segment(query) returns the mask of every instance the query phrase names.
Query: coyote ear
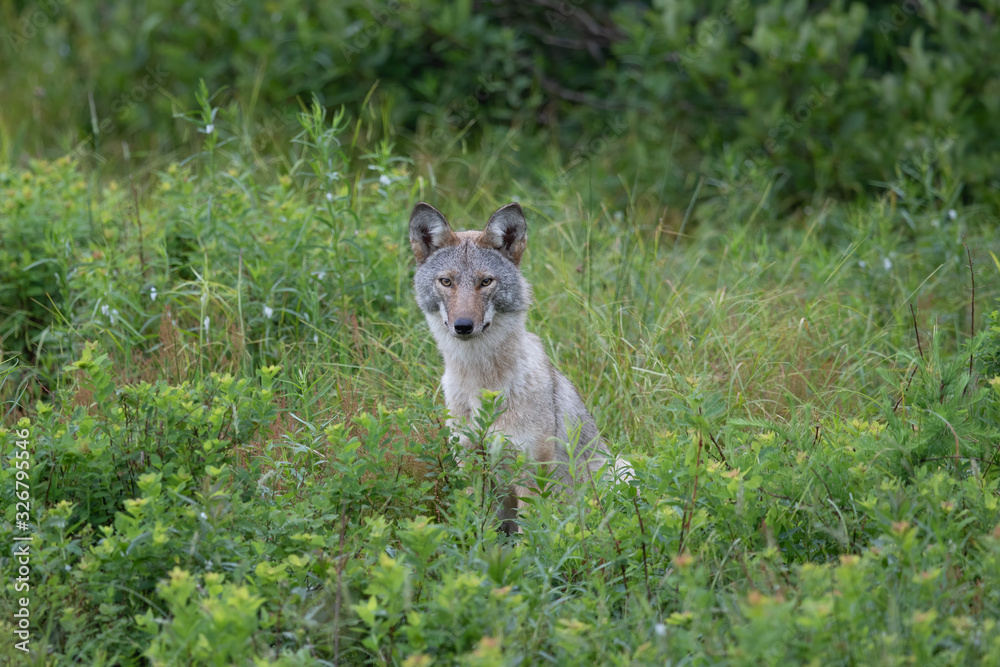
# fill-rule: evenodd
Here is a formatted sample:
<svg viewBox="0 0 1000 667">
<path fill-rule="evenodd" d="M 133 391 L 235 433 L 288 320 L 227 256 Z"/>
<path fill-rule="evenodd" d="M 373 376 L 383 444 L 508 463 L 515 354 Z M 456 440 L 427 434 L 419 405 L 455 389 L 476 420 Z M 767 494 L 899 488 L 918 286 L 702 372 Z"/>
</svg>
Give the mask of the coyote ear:
<svg viewBox="0 0 1000 667">
<path fill-rule="evenodd" d="M 409 232 L 410 242 L 418 265 L 423 263 L 433 252 L 443 247 L 454 245 L 459 242 L 444 216 L 432 206 L 423 202 L 419 202 L 415 206 L 411 214 L 409 225 Z"/>
<path fill-rule="evenodd" d="M 492 215 L 476 242 L 478 246 L 496 249 L 517 266 L 526 247 L 526 221 L 519 203 L 513 202 L 499 209 Z"/>
</svg>

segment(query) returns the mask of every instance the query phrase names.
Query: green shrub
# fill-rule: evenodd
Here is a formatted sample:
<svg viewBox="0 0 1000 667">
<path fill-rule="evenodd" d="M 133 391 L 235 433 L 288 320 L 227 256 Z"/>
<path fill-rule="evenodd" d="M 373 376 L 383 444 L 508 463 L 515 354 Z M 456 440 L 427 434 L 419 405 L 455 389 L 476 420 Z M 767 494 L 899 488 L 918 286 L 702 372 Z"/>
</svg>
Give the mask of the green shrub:
<svg viewBox="0 0 1000 667">
<path fill-rule="evenodd" d="M 67 157 L 53 162 L 33 161 L 29 168 L 13 173 L 0 173 L 0 192 L 3 200 L 0 206 L 0 356 L 18 356 L 24 364 L 47 368 L 60 361 L 67 362 L 65 343 L 59 327 L 71 306 L 67 287 L 78 260 L 75 247 L 93 240 L 93 228 L 86 214 L 89 185 L 78 169 L 78 164 Z"/>
<path fill-rule="evenodd" d="M 901 161 L 931 161 L 941 173 L 958 173 L 979 194 L 986 195 L 995 172 L 988 164 L 999 145 L 983 132 L 996 76 L 983 70 L 984 47 L 996 38 L 996 26 L 986 19 L 988 8 L 960 7 L 953 3 L 868 5 L 840 2 L 811 7 L 804 2 L 674 2 L 657 4 L 655 10 L 624 23 L 629 38 L 615 46 L 620 60 L 651 68 L 653 63 L 671 63 L 652 76 L 620 77 L 613 97 L 627 99 L 637 106 L 652 99 L 665 107 L 669 124 L 641 124 L 645 141 L 669 145 L 672 134 L 696 145 L 700 155 L 720 155 L 719 146 L 730 146 L 735 153 L 734 174 L 722 174 L 722 178 L 744 178 L 758 170 L 777 177 L 777 186 L 808 200 L 814 191 L 862 191 L 891 178 L 894 165 Z M 978 89 L 981 102 L 966 103 L 968 86 Z"/>
<path fill-rule="evenodd" d="M 81 359 L 65 369 L 82 372 L 77 393 L 83 404 L 75 408 L 71 422 L 60 425 L 50 407 L 42 403 L 39 414 L 49 417 L 43 424 L 45 434 L 37 445 L 36 460 L 39 488 L 46 488 L 42 503 L 72 502 L 82 509 L 81 521 L 98 526 L 106 525 L 116 513 L 122 510 L 127 499 L 138 497 L 140 478 L 154 470 L 174 486 L 182 479 L 201 479 L 207 469 L 222 466 L 234 448 L 247 443 L 275 416 L 271 387 L 276 369 L 262 369 L 262 387 L 251 388 L 248 381 L 214 374 L 207 380 L 173 387 L 164 382 L 118 387 L 109 372 L 110 362 L 106 354 L 95 355 L 94 346 L 86 346 Z"/>
<path fill-rule="evenodd" d="M 117 138 L 125 137 L 135 152 L 172 150 L 196 134 L 173 120 L 176 100 L 192 99 L 204 79 L 212 90 L 232 86 L 219 105 L 242 126 L 240 141 L 255 149 L 298 132 L 293 113 L 314 94 L 329 109 L 345 103 L 357 113 L 371 96 L 382 105 L 373 117 L 375 138 L 390 138 L 405 127 L 423 153 L 449 155 L 482 127 L 491 144 L 511 128 L 520 129 L 526 165 L 538 161 L 544 147 L 555 145 L 566 158 L 556 169 L 595 160 L 612 162 L 619 171 L 639 171 L 643 187 L 688 198 L 687 172 L 699 171 L 713 181 L 744 181 L 760 171 L 778 193 L 794 202 L 811 201 L 817 192 L 850 196 L 887 184 L 899 162 L 930 162 L 938 172 L 966 182 L 968 196 L 993 201 L 999 143 L 991 123 L 996 115 L 1000 72 L 991 52 L 999 29 L 990 5 L 908 2 L 871 4 L 722 0 L 611 4 L 455 3 L 299 3 L 250 0 L 177 6 L 157 0 L 137 8 L 100 3 L 1 5 L 9 26 L 5 49 L 26 67 L 7 67 L 3 83 L 11 98 L 3 122 L 16 137 L 29 118 L 47 128 L 40 146 L 52 146 L 69 134 L 106 157 L 118 152 Z M 38 152 L 37 146 L 18 140 L 24 150 Z M 93 92 L 93 112 L 82 101 Z M 619 188 L 614 177 L 603 188 Z"/>
<path fill-rule="evenodd" d="M 994 332 L 970 320 L 968 255 L 994 239 L 995 212 L 960 204 L 961 182 L 935 176 L 933 164 L 903 163 L 888 195 L 845 205 L 831 201 L 783 226 L 780 205 L 759 194 L 767 176 L 756 172 L 699 200 L 701 222 L 675 237 L 669 211 L 639 195 L 621 211 L 561 178 L 531 184 L 494 153 L 417 168 L 388 141 L 367 154 L 354 139 L 368 128 L 314 106 L 304 113 L 288 161 L 259 159 L 205 87 L 185 120 L 206 137 L 190 160 L 164 165 L 139 184 L 138 213 L 131 187 L 110 179 L 85 200 L 72 197 L 80 166 L 51 183 L 45 199 L 68 202 L 69 219 L 93 221 L 93 229 L 67 247 L 40 243 L 41 260 L 69 266 L 59 311 L 45 334 L 60 342 L 57 374 L 36 402 L 9 386 L 11 364 L 0 366 L 6 428 L 0 431 L 0 541 L 33 534 L 30 580 L 34 659 L 59 664 L 493 664 L 550 662 L 572 664 L 901 664 L 990 664 L 1000 659 L 1000 592 L 989 586 L 1000 564 L 1000 383 L 974 363 L 988 364 Z M 502 198 L 517 196 L 530 215 L 531 243 L 521 265 L 538 300 L 528 323 L 591 408 L 610 449 L 634 464 L 635 483 L 593 483 L 560 496 L 537 467 L 507 459 L 488 432 L 498 406 L 489 402 L 465 434 L 484 451 L 458 467 L 439 392 L 440 358 L 412 300 L 405 214 L 415 199 L 439 202 L 458 227 L 475 227 Z M 498 536 L 492 479 L 519 480 L 524 475 L 542 489 L 520 513 L 521 534 Z M 0 554 L 2 631 L 11 631 L 19 564 L 10 551 Z M 998 296 L 989 266 L 976 265 L 976 308 Z M 30 509 L 19 509 L 16 483 L 30 481 Z M 24 197 L 19 210 L 44 210 L 45 203 Z M 25 659 L 9 642 L 0 651 L 10 661 Z"/>
<path fill-rule="evenodd" d="M 985 339 L 979 357 L 984 374 L 988 379 L 1000 376 L 1000 310 L 993 310 L 987 317 L 987 327 Z"/>
</svg>

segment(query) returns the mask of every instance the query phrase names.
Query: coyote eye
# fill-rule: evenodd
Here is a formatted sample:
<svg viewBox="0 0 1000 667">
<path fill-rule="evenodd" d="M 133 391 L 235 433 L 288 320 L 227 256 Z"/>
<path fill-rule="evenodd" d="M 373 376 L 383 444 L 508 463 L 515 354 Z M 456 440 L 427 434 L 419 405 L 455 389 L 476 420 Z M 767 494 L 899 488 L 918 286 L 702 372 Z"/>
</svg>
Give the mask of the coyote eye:
<svg viewBox="0 0 1000 667">
<path fill-rule="evenodd" d="M 452 282 L 450 278 L 441 278 L 440 281 L 441 284 L 446 287 L 450 287 L 452 284 Z"/>
<path fill-rule="evenodd" d="M 488 278 L 483 278 L 481 282 L 481 286 L 486 286 L 490 285 L 493 281 L 493 278 L 486 277 Z"/>
</svg>

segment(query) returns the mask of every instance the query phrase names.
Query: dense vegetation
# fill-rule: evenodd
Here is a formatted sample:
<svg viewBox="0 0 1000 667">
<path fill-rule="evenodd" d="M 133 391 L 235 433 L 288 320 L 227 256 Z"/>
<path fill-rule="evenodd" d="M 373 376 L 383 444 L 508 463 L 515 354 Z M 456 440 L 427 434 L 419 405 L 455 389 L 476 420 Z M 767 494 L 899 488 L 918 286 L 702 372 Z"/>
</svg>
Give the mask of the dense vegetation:
<svg viewBox="0 0 1000 667">
<path fill-rule="evenodd" d="M 964 184 L 968 196 L 996 201 L 1000 144 L 994 120 L 1000 111 L 1000 61 L 994 57 L 1000 34 L 996 2 L 860 2 L 807 3 L 803 0 L 664 0 L 623 3 L 572 0 L 414 3 L 407 0 L 301 3 L 290 0 L 222 0 L 182 3 L 154 0 L 138 3 L 1 0 L 2 47 L 13 66 L 0 77 L 0 119 L 6 144 L 36 152 L 48 147 L 95 146 L 106 160 L 120 155 L 122 139 L 136 155 L 159 155 L 184 148 L 185 127 L 171 116 L 190 104 L 201 79 L 241 113 L 241 134 L 259 148 L 282 147 L 296 130 L 295 113 L 316 95 L 328 109 L 345 103 L 355 114 L 369 99 L 377 110 L 371 126 L 381 132 L 408 131 L 414 146 L 433 155 L 497 127 L 517 129 L 519 145 L 560 148 L 564 168 L 579 163 L 597 141 L 618 140 L 614 165 L 645 186 L 680 197 L 691 193 L 690 172 L 725 181 L 756 170 L 776 177 L 776 191 L 791 204 L 832 193 L 851 196 L 931 162 Z M 618 189 L 618 180 L 609 175 L 608 189 Z"/>
<path fill-rule="evenodd" d="M 603 6 L 495 4 L 299 6 L 250 0 L 174 6 L 151 0 L 139 9 L 100 3 L 0 4 L 7 25 L 38 28 L 5 46 L 23 65 L 0 73 L 0 442 L 0 540 L 32 534 L 30 569 L 31 654 L 16 649 L 18 561 L 8 549 L 1 555 L 0 656 L 24 664 L 824 664 L 1000 664 L 1000 254 L 991 107 L 997 103 L 989 7 L 758 3 Z M 515 198 L 528 212 L 529 246 L 522 266 L 537 299 L 528 324 L 583 395 L 611 449 L 634 462 L 637 480 L 584 487 L 566 501 L 543 492 L 522 516 L 522 534 L 499 536 L 484 475 L 541 476 L 529 463 L 502 470 L 493 459 L 457 467 L 437 384 L 442 364 L 411 296 L 407 214 L 415 200 L 434 202 L 459 227 L 480 227 L 491 210 Z M 29 530 L 17 526 L 18 480 L 30 488 Z M 144 67 L 169 73 L 138 100 Z M 494 416 L 488 408 L 469 437 L 480 438 Z M 320 56 L 331 52 L 349 60 L 335 67 Z M 673 51 L 684 65 L 655 66 Z"/>
</svg>

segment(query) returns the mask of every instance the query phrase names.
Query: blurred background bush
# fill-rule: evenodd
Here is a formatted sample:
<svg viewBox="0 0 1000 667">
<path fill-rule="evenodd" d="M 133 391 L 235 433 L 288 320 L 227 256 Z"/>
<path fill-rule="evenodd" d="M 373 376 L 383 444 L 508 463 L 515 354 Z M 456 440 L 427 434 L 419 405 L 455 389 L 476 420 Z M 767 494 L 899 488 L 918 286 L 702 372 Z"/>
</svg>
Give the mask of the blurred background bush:
<svg viewBox="0 0 1000 667">
<path fill-rule="evenodd" d="M 1000 326 L 997 237 L 997 3 L 652 2 L 370 2 L 0 0 L 0 444 L 0 542 L 12 543 L 29 451 L 33 541 L 31 614 L 38 664 L 535 664 L 663 664 L 680 659 L 692 664 L 1000 664 L 1000 588 L 988 585 L 1000 567 Z M 529 327 L 579 389 L 610 448 L 634 462 L 638 484 L 630 492 L 531 504 L 519 549 L 496 542 L 486 476 L 454 461 L 439 392 L 440 358 L 413 299 L 406 213 L 418 198 L 440 205 L 457 227 L 468 227 L 515 197 L 528 209 L 532 241 L 521 267 L 535 289 Z M 13 582 L 19 562 L 0 553 L 0 575 Z M 15 597 L 0 595 L 0 619 L 14 619 Z M 15 452 L 13 424 L 32 436 Z"/>
<path fill-rule="evenodd" d="M 845 198 L 885 186 L 903 170 L 965 182 L 964 200 L 994 200 L 997 192 L 1000 138 L 993 123 L 1000 103 L 997 2 L 847 2 L 680 0 L 620 3 L 569 0 L 415 3 L 403 0 L 347 0 L 331 3 L 254 0 L 99 2 L 0 0 L 4 67 L 0 71 L 0 157 L 57 156 L 78 145 L 94 149 L 100 161 L 121 159 L 123 140 L 133 156 L 165 155 L 182 143 L 189 128 L 172 117 L 190 104 L 200 80 L 222 93 L 218 106 L 238 109 L 253 141 L 285 140 L 296 131 L 294 116 L 316 94 L 324 105 L 360 112 L 367 100 L 377 110 L 376 127 L 415 154 L 438 155 L 457 141 L 480 141 L 515 127 L 519 150 L 551 155 L 570 168 L 598 155 L 638 182 L 665 194 L 691 191 L 691 173 L 727 182 L 763 173 L 784 205 L 793 206 L 829 194 Z"/>
</svg>

